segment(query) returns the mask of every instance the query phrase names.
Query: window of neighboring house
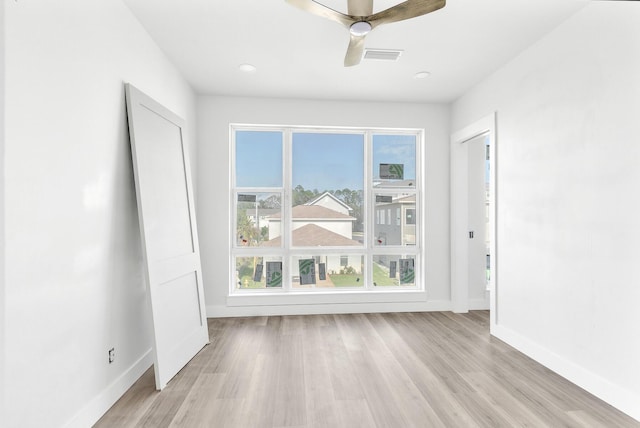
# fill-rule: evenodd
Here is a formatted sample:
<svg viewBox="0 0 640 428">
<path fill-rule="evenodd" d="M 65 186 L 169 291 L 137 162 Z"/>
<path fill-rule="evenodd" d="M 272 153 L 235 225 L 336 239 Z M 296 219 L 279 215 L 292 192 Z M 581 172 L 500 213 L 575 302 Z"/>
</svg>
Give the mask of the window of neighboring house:
<svg viewBox="0 0 640 428">
<path fill-rule="evenodd" d="M 255 290 L 288 292 L 320 289 L 325 292 L 345 290 L 375 290 L 379 285 L 417 288 L 415 276 L 419 269 L 421 247 L 417 228 L 392 228 L 392 213 L 395 208 L 397 226 L 400 222 L 401 206 L 411 206 L 413 225 L 417 225 L 415 215 L 420 212 L 419 160 L 422 132 L 417 130 L 372 130 L 255 126 L 231 125 L 232 158 L 233 244 L 231 249 L 232 281 L 231 293 L 249 292 Z"/>
<path fill-rule="evenodd" d="M 409 208 L 407 208 L 406 211 L 406 224 L 409 225 L 414 225 L 416 224 L 415 213 L 415 209 Z"/>
</svg>

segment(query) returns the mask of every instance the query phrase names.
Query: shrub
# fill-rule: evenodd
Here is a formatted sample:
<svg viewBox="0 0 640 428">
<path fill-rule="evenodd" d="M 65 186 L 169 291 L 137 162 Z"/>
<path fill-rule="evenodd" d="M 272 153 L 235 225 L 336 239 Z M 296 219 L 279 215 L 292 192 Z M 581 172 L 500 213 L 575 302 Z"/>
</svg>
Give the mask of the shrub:
<svg viewBox="0 0 640 428">
<path fill-rule="evenodd" d="M 356 274 L 356 271 L 354 267 L 350 266 L 346 266 L 340 270 L 340 274 L 343 275 L 352 275 Z"/>
</svg>

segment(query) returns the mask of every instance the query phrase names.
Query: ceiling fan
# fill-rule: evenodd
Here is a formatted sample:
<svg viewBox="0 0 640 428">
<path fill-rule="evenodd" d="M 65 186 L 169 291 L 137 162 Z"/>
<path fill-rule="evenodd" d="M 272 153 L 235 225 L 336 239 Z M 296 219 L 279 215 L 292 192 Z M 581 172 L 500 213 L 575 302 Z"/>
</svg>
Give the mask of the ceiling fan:
<svg viewBox="0 0 640 428">
<path fill-rule="evenodd" d="M 313 0 L 284 0 L 289 4 L 311 13 L 331 20 L 343 25 L 349 29 L 350 39 L 344 62 L 345 67 L 353 66 L 360 63 L 364 49 L 364 40 L 367 34 L 379 25 L 400 21 L 420 16 L 443 8 L 447 0 L 407 0 L 383 11 L 373 14 L 373 0 L 348 0 L 348 13 L 344 14 Z"/>
</svg>

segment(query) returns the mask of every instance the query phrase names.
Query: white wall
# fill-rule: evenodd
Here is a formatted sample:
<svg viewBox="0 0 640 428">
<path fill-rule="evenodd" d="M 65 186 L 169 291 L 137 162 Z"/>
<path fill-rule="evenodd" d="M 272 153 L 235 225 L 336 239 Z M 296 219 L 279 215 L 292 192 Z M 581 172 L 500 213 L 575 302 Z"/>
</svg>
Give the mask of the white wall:
<svg viewBox="0 0 640 428">
<path fill-rule="evenodd" d="M 5 272 L 4 265 L 5 261 L 4 257 L 5 253 L 4 249 L 5 243 L 4 235 L 5 227 L 5 205 L 4 190 L 5 164 L 4 160 L 5 144 L 5 97 L 0 95 L 0 426 L 4 426 L 5 413 L 4 396 L 5 374 L 5 317 L 6 313 L 5 298 Z M 4 2 L 0 2 L 0 93 L 4 93 L 5 89 L 5 16 L 4 12 L 5 6 Z"/>
<path fill-rule="evenodd" d="M 60 1 L 32 0 L 6 3 L 6 185 L 6 349 L 6 427 L 90 426 L 150 363 L 150 325 L 142 273 L 138 225 L 126 119 L 123 81 L 129 81 L 183 117 L 194 127 L 196 101 L 192 91 L 120 0 L 66 0 Z M 116 347 L 116 361 L 109 366 L 107 350 Z"/>
<path fill-rule="evenodd" d="M 268 313 L 309 313 L 316 312 L 449 309 L 450 296 L 449 281 L 449 145 L 449 107 L 441 105 L 404 104 L 245 98 L 203 96 L 198 99 L 198 177 L 199 187 L 198 222 L 208 316 L 249 315 Z M 311 305 L 259 307 L 228 307 L 226 298 L 229 287 L 229 218 L 230 214 L 229 199 L 230 174 L 229 165 L 229 123 L 296 125 L 424 128 L 426 132 L 425 166 L 426 180 L 426 282 L 428 301 L 410 304 L 401 303 L 349 305 Z"/>
<path fill-rule="evenodd" d="M 638 220 L 640 213 L 640 143 L 640 24 L 640 2 L 594 2 L 454 103 L 452 111 L 453 131 L 497 110 L 498 208 L 498 318 L 497 335 L 578 384 L 640 420 L 640 312 L 637 307 L 640 300 L 640 227 Z"/>
</svg>

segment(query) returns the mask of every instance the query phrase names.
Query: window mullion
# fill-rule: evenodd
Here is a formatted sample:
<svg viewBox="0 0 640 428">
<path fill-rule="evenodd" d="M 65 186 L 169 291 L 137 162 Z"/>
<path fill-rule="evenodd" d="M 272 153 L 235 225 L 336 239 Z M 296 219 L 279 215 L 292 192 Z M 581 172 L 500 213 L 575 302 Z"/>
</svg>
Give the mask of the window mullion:
<svg viewBox="0 0 640 428">
<path fill-rule="evenodd" d="M 291 129 L 285 129 L 283 136 L 283 169 L 284 197 L 282 209 L 282 217 L 281 228 L 282 236 L 283 270 L 283 290 L 287 292 L 291 291 L 292 287 L 291 281 L 292 275 L 291 258 L 291 208 L 292 194 L 291 183 L 292 179 L 291 175 L 292 167 L 292 152 L 291 148 L 292 134 Z"/>
<path fill-rule="evenodd" d="M 365 272 L 364 279 L 366 289 L 373 289 L 373 268 L 372 270 L 373 257 L 372 252 L 373 220 L 371 208 L 375 205 L 371 202 L 373 193 L 372 178 L 373 163 L 372 154 L 372 131 L 365 131 L 365 146 L 364 151 L 365 161 L 363 202 L 364 206 L 363 208 L 365 227 L 364 245 L 365 253 Z"/>
</svg>

